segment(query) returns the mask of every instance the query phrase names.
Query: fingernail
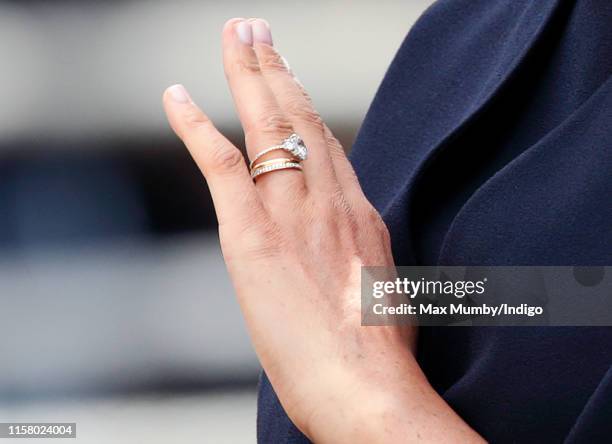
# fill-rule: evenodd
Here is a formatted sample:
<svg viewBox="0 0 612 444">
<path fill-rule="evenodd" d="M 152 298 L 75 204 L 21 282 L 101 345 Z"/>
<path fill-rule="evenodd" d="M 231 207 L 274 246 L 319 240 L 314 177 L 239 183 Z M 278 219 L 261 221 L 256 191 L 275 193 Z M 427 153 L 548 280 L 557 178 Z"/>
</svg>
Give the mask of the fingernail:
<svg viewBox="0 0 612 444">
<path fill-rule="evenodd" d="M 269 25 L 265 20 L 261 19 L 257 19 L 251 22 L 253 35 L 253 39 L 255 43 L 264 43 L 269 45 L 273 45 L 272 37 Z"/>
<path fill-rule="evenodd" d="M 171 97 L 175 102 L 182 103 L 187 103 L 191 101 L 191 99 L 187 91 L 183 85 L 179 84 L 170 87 L 168 90 Z"/>
<path fill-rule="evenodd" d="M 253 45 L 253 33 L 252 28 L 250 23 L 246 21 L 242 21 L 236 25 L 236 32 L 240 41 L 245 44 L 249 45 Z"/>
</svg>

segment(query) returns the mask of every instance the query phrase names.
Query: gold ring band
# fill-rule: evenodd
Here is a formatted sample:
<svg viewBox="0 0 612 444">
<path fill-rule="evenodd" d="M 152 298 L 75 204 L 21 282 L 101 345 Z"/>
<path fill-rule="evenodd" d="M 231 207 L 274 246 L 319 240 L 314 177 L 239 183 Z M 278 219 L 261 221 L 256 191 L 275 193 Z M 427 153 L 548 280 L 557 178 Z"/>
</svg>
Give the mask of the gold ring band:
<svg viewBox="0 0 612 444">
<path fill-rule="evenodd" d="M 260 151 L 250 163 L 249 166 L 251 170 L 255 168 L 256 167 L 256 163 L 260 158 L 269 153 L 274 151 L 281 150 L 286 151 L 285 147 L 281 145 L 276 145 L 278 146 L 273 146 L 262 151 Z M 292 157 L 287 159 L 290 159 L 288 160 L 298 161 L 299 159 L 292 155 Z"/>
<path fill-rule="evenodd" d="M 286 169 L 295 169 L 302 170 L 302 166 L 294 160 L 287 158 L 279 158 L 273 159 L 267 161 L 261 162 L 253 166 L 251 170 L 251 176 L 253 180 L 257 177 L 261 175 L 269 172 L 281 170 Z"/>
<path fill-rule="evenodd" d="M 287 162 L 300 163 L 296 160 L 291 158 L 279 157 L 281 158 L 275 158 L 264 161 L 259 162 L 255 164 L 251 167 L 251 171 L 252 171 L 258 168 L 274 164 L 281 162 Z"/>
</svg>

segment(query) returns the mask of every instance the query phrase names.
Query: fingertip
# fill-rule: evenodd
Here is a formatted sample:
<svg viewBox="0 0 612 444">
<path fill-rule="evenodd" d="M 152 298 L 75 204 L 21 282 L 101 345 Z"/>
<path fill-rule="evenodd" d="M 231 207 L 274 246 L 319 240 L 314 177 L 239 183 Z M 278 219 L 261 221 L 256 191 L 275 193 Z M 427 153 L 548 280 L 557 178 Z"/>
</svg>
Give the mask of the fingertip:
<svg viewBox="0 0 612 444">
<path fill-rule="evenodd" d="M 236 23 L 241 21 L 245 21 L 247 19 L 240 17 L 235 17 L 237 18 L 232 18 L 227 20 L 224 25 L 223 30 L 225 30 L 229 29 Z"/>
<path fill-rule="evenodd" d="M 273 46 L 273 41 L 272 37 L 271 30 L 269 23 L 264 19 L 257 18 L 250 21 L 252 27 L 253 39 L 255 43 L 261 43 Z"/>
<path fill-rule="evenodd" d="M 175 103 L 184 104 L 189 103 L 192 101 L 190 96 L 184 85 L 180 84 L 176 84 L 167 88 L 164 92 L 163 96 L 164 100 L 168 99 Z"/>
<path fill-rule="evenodd" d="M 247 20 L 244 18 L 231 18 L 225 22 L 222 33 L 224 40 L 230 38 L 234 35 L 235 31 L 235 28 L 238 23 L 244 22 Z"/>
<path fill-rule="evenodd" d="M 186 120 L 187 117 L 192 120 L 199 118 L 194 111 L 196 107 L 185 87 L 181 84 L 176 84 L 166 88 L 163 94 L 163 104 L 166 115 L 171 127 L 179 138 L 183 139 L 184 129 L 188 123 Z"/>
</svg>

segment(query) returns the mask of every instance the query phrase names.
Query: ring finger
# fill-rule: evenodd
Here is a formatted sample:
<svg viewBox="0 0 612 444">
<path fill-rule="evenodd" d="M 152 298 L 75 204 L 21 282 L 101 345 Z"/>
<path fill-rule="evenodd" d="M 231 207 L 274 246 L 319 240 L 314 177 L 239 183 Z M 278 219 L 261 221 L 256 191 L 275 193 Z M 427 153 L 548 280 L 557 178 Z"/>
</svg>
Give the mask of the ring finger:
<svg viewBox="0 0 612 444">
<path fill-rule="evenodd" d="M 262 75 L 258 60 L 252 45 L 253 35 L 250 23 L 242 19 L 234 19 L 227 22 L 223 34 L 223 50 L 225 71 L 233 97 L 245 134 L 245 140 L 249 159 L 254 159 L 257 153 L 269 147 L 278 145 L 293 132 L 292 125 L 281 110 L 273 94 Z M 285 169 L 264 174 L 257 178 L 258 189 L 264 194 L 268 204 L 280 200 L 287 202 L 287 192 L 297 197 L 306 193 L 306 187 L 302 171 L 295 169 Z M 291 158 L 290 154 L 282 150 L 276 150 L 257 160 L 265 161 L 274 158 Z"/>
</svg>

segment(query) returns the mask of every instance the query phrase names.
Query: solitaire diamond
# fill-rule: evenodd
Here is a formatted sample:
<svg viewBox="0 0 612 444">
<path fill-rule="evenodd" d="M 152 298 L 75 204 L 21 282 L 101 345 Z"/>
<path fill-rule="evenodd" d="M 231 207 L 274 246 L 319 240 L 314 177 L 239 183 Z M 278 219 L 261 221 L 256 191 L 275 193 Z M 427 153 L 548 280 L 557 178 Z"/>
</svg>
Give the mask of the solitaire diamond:
<svg viewBox="0 0 612 444">
<path fill-rule="evenodd" d="M 302 139 L 298 135 L 294 133 L 286 139 L 283 143 L 284 148 L 292 154 L 298 159 L 302 161 L 307 158 L 307 149 Z"/>
<path fill-rule="evenodd" d="M 256 165 L 258 160 L 265 155 L 276 150 L 283 150 L 289 152 L 297 162 L 305 161 L 308 155 L 308 150 L 303 141 L 297 134 L 293 133 L 280 144 L 269 147 L 256 154 L 249 164 L 249 168 L 252 170 Z"/>
</svg>

